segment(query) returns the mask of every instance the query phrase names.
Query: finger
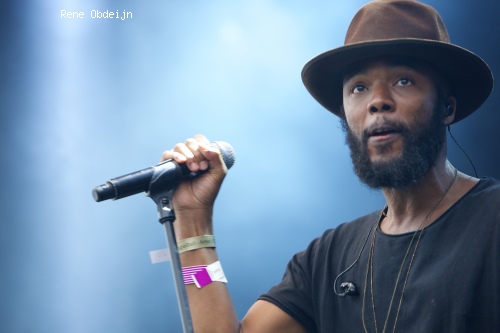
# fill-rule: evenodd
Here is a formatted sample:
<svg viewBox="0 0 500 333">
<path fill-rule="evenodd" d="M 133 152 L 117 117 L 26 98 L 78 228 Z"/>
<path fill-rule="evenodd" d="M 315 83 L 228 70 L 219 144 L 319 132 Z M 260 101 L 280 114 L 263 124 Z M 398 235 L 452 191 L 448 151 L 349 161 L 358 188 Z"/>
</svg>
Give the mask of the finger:
<svg viewBox="0 0 500 333">
<path fill-rule="evenodd" d="M 217 147 L 213 146 L 208 143 L 203 142 L 199 144 L 200 148 L 199 150 L 206 160 L 210 166 L 210 170 L 217 173 L 221 171 L 224 173 L 227 172 L 227 168 L 223 160 L 221 153 Z"/>
<path fill-rule="evenodd" d="M 185 156 L 187 160 L 192 159 L 194 158 L 194 154 L 188 146 L 187 144 L 186 144 L 189 139 L 184 143 L 178 143 L 174 146 L 173 151 L 176 152 L 177 152 Z"/>
<path fill-rule="evenodd" d="M 208 144 L 206 145 L 210 145 L 210 142 L 207 137 L 201 134 L 196 134 L 194 137 L 198 142 Z"/>
<path fill-rule="evenodd" d="M 186 157 L 182 154 L 173 150 L 167 150 L 162 153 L 160 161 L 161 162 L 168 160 L 174 160 L 179 163 L 181 164 L 186 162 Z"/>
<path fill-rule="evenodd" d="M 186 163 L 188 167 L 191 171 L 195 172 L 199 170 L 205 170 L 209 168 L 209 163 L 204 155 L 200 151 L 200 145 L 203 145 L 204 149 L 206 149 L 206 147 L 210 147 L 210 141 L 204 135 L 198 134 L 193 137 L 188 139 L 183 143 L 177 143 L 173 149 L 163 152 L 161 159 L 161 161 L 172 159 L 179 163 Z"/>
<path fill-rule="evenodd" d="M 205 136 L 201 134 L 198 134 L 193 137 L 198 141 L 199 147 L 199 148 L 204 149 L 206 149 L 207 148 L 205 147 L 210 145 L 210 143 L 209 139 Z M 209 162 L 204 159 L 203 159 L 199 162 L 200 168 L 201 170 L 205 170 L 208 169 L 209 165 Z"/>
<path fill-rule="evenodd" d="M 185 144 L 188 149 L 192 152 L 193 156 L 188 158 L 187 162 L 189 167 L 191 171 L 205 170 L 208 169 L 209 163 L 201 152 L 200 144 L 203 144 L 204 142 L 203 138 L 199 138 L 203 140 L 202 143 L 195 138 L 191 138 L 186 140 Z"/>
<path fill-rule="evenodd" d="M 181 163 L 185 163 L 189 158 L 193 158 L 194 156 L 192 152 L 189 149 L 184 143 L 177 143 L 173 148 L 173 149 L 163 152 L 162 156 L 161 161 L 164 161 L 169 159 L 173 159 L 177 162 Z"/>
</svg>

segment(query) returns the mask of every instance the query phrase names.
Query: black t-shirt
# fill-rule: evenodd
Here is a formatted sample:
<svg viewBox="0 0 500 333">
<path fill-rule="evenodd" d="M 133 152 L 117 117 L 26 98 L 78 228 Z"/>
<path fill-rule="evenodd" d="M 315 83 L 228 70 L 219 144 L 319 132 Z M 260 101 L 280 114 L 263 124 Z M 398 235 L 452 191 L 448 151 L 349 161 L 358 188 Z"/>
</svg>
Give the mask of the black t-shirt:
<svg viewBox="0 0 500 333">
<path fill-rule="evenodd" d="M 500 332 L 500 183 L 492 179 L 484 178 L 437 220 L 424 230 L 414 257 L 402 300 L 397 322 L 396 332 Z M 345 270 L 357 257 L 368 234 L 380 215 L 378 211 L 327 231 L 311 243 L 305 251 L 296 254 L 289 263 L 282 281 L 258 299 L 272 302 L 298 321 L 310 332 L 364 332 L 362 317 L 363 297 L 364 301 L 364 321 L 368 332 L 375 332 L 373 304 L 375 309 L 378 332 L 382 332 L 398 273 L 414 233 L 387 235 L 377 229 L 373 259 L 373 303 L 370 285 L 370 276 L 367 272 L 371 240 L 371 235 L 357 264 L 340 278 L 338 283 L 350 280 L 355 283 L 359 292 L 358 296 L 338 297 L 333 290 L 333 283 L 338 274 Z M 401 292 L 418 234 L 410 250 L 402 271 L 387 324 L 386 332 L 392 332 L 395 318 L 401 297 Z M 364 292 L 367 275 L 368 283 Z"/>
</svg>

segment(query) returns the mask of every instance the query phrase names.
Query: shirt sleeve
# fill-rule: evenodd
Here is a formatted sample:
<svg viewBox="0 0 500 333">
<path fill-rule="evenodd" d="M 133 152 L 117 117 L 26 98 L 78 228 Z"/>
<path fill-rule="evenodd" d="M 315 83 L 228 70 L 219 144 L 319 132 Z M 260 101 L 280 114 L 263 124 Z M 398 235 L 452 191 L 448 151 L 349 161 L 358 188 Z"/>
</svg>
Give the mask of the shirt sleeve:
<svg viewBox="0 0 500 333">
<path fill-rule="evenodd" d="M 268 292 L 260 296 L 258 300 L 264 300 L 273 303 L 284 311 L 289 315 L 300 323 L 310 332 L 316 332 L 317 328 L 314 319 L 314 306 L 312 301 L 311 261 L 314 257 L 318 238 L 310 244 L 306 250 L 295 254 L 288 264 L 286 270 L 280 283 L 271 288 Z"/>
</svg>

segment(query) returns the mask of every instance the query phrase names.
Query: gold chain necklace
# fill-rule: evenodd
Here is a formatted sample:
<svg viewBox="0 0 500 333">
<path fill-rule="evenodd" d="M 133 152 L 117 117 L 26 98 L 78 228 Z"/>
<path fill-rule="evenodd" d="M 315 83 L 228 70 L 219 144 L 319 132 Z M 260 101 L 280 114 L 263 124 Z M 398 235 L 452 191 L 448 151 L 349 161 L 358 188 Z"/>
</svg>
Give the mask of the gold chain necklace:
<svg viewBox="0 0 500 333">
<path fill-rule="evenodd" d="M 401 264 L 391 298 L 389 306 L 383 328 L 382 333 L 385 333 L 397 289 L 407 257 L 417 234 L 419 235 L 408 266 L 400 297 L 392 332 L 394 333 L 396 329 L 396 325 L 398 320 L 403 298 L 409 275 L 413 262 L 425 225 L 434 211 L 439 205 L 451 188 L 457 177 L 458 170 L 455 168 L 454 177 L 443 194 L 429 212 L 418 228 L 414 233 L 408 247 Z M 368 276 L 370 272 L 370 287 L 371 299 L 374 322 L 375 332 L 378 333 L 378 327 L 376 317 L 375 305 L 373 287 L 373 261 L 375 244 L 376 232 L 383 216 L 386 217 L 387 205 L 382 211 L 376 223 L 372 238 L 366 272 L 363 298 L 362 305 L 362 320 L 365 333 L 369 333 L 368 332 L 365 322 L 365 304 Z"/>
</svg>

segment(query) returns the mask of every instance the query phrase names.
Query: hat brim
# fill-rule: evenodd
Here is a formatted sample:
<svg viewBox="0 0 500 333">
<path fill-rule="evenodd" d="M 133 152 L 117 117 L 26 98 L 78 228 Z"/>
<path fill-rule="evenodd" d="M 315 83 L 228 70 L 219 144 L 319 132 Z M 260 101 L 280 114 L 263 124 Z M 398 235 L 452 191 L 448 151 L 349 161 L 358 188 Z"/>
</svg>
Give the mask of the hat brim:
<svg viewBox="0 0 500 333">
<path fill-rule="evenodd" d="M 407 38 L 409 39 L 398 39 L 374 41 L 351 44 L 325 52 L 310 60 L 304 67 L 302 71 L 302 80 L 310 94 L 325 108 L 338 116 L 343 102 L 343 74 L 347 67 L 355 62 L 381 56 L 406 56 L 422 60 L 433 66 L 450 83 L 453 96 L 457 99 L 456 115 L 453 123 L 460 121 L 478 109 L 489 96 L 493 88 L 493 75 L 487 64 L 480 57 L 465 49 L 452 44 L 428 40 Z"/>
</svg>

